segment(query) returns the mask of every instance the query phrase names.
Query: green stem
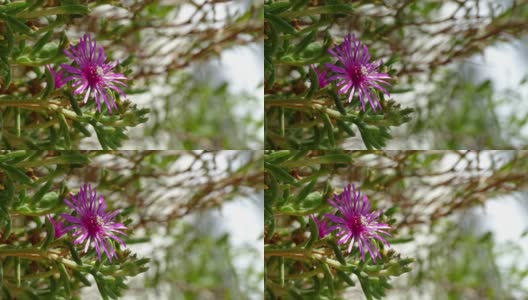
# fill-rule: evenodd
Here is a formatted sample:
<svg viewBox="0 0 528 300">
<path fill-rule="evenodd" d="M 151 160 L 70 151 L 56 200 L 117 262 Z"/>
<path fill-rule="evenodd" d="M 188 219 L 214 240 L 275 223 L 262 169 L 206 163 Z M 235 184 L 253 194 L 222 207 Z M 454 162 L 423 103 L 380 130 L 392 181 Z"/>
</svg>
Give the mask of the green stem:
<svg viewBox="0 0 528 300">
<path fill-rule="evenodd" d="M 345 269 L 344 267 L 339 261 L 332 259 L 329 258 L 320 254 L 313 253 L 312 257 L 320 261 L 328 264 L 337 269 Z"/>
<path fill-rule="evenodd" d="M 281 249 L 265 248 L 265 257 L 274 256 L 286 256 L 293 257 L 297 256 L 304 257 L 302 256 L 307 257 L 311 251 L 306 249 L 294 248 L 285 249 Z"/>
<path fill-rule="evenodd" d="M 267 105 L 274 106 L 285 104 L 294 104 L 305 105 L 310 102 L 304 99 L 286 99 L 266 97 L 265 100 L 265 102 Z"/>
<path fill-rule="evenodd" d="M 0 98 L 0 107 L 8 107 L 29 108 L 33 108 L 48 109 L 53 104 L 55 108 L 56 107 L 58 103 L 59 105 L 62 103 L 58 102 L 54 103 L 55 102 L 47 102 L 40 100 L 21 100 L 9 98 L 8 99 L 4 99 Z"/>
<path fill-rule="evenodd" d="M 67 259 L 63 257 L 56 254 L 50 253 L 52 254 L 48 254 L 48 258 L 54 260 L 63 264 L 69 268 L 72 269 L 79 270 L 80 267 L 75 261 Z"/>
<path fill-rule="evenodd" d="M 62 113 L 62 114 L 70 119 L 76 120 L 78 121 L 80 120 L 78 115 L 73 111 L 66 109 L 62 108 L 55 104 L 49 104 L 49 109 L 50 109 L 57 112 Z"/>
<path fill-rule="evenodd" d="M 21 18 L 29 19 L 41 17 L 54 15 L 61 14 L 63 10 L 59 7 L 52 7 L 50 8 L 46 8 L 39 10 L 27 11 L 19 13 L 17 16 Z"/>
<path fill-rule="evenodd" d="M 79 265 L 75 262 L 71 260 L 64 258 L 61 253 L 51 250 L 42 250 L 38 248 L 26 248 L 22 249 L 16 248 L 0 248 L 0 257 L 14 257 L 25 258 L 35 260 L 41 260 L 48 259 L 53 260 L 59 262 L 72 269 L 79 270 Z"/>
<path fill-rule="evenodd" d="M 56 165 L 65 164 L 69 164 L 72 162 L 60 156 L 56 156 L 58 157 L 53 157 L 45 159 L 38 161 L 39 160 L 27 161 L 23 161 L 15 164 L 17 167 L 22 168 L 30 168 L 39 166 Z"/>
<path fill-rule="evenodd" d="M 336 269 L 344 270 L 346 269 L 350 269 L 350 267 L 343 266 L 339 261 L 326 257 L 325 254 L 314 250 L 310 250 L 297 248 L 283 249 L 272 249 L 274 248 L 266 249 L 265 247 L 264 256 L 267 257 L 275 256 L 282 257 L 286 257 L 301 260 L 305 260 L 314 259 L 327 264 L 331 266 Z"/>
<path fill-rule="evenodd" d="M 11 256 L 14 257 L 35 258 L 44 258 L 45 251 L 44 251 L 40 249 L 33 248 L 21 249 L 11 248 L 7 248 L 3 247 L 5 248 L 0 248 L 0 257 L 7 257 Z"/>
<path fill-rule="evenodd" d="M 59 210 L 57 209 L 42 209 L 40 210 L 29 211 L 23 210 L 25 211 L 20 211 L 14 210 L 12 214 L 12 216 L 17 216 L 21 215 L 26 216 L 40 216 L 47 215 L 51 213 L 56 212 Z"/>
<path fill-rule="evenodd" d="M 291 99 L 269 98 L 265 98 L 265 106 L 272 106 L 287 107 L 295 109 L 302 109 L 309 108 L 323 112 L 327 113 L 330 116 L 335 119 L 339 119 L 343 117 L 343 116 L 339 111 L 335 110 L 329 108 L 324 105 L 327 102 L 314 100 L 309 101 L 302 99 Z"/>
<path fill-rule="evenodd" d="M 324 112 L 328 113 L 327 114 L 335 119 L 338 119 L 342 117 L 343 115 L 338 111 L 331 109 L 328 108 L 319 104 L 315 103 L 311 106 L 315 109 Z"/>
<path fill-rule="evenodd" d="M 81 14 L 89 12 L 88 8 L 85 8 L 79 5 L 62 5 L 64 6 L 49 7 L 38 10 L 24 11 L 17 14 L 17 17 L 22 18 L 29 19 L 41 17 L 64 14 Z"/>
<path fill-rule="evenodd" d="M 285 278 L 288 279 L 299 279 L 308 278 L 323 272 L 321 267 L 317 267 L 317 268 L 311 271 L 302 273 L 289 275 L 285 275 Z M 278 278 L 278 276 L 272 276 L 270 277 Z"/>
<path fill-rule="evenodd" d="M 35 110 L 45 110 L 57 112 L 63 114 L 66 118 L 77 121 L 88 121 L 91 119 L 95 119 L 93 115 L 85 114 L 82 116 L 77 115 L 74 111 L 62 107 L 66 104 L 60 102 L 54 101 L 50 102 L 39 100 L 15 100 L 9 99 L 5 100 L 0 97 L 0 107 L 13 107 L 30 109 Z M 97 119 L 98 123 L 100 121 L 105 125 L 115 127 L 123 127 L 127 126 L 124 120 L 120 120 L 112 121 L 108 120 L 105 122 Z"/>
</svg>

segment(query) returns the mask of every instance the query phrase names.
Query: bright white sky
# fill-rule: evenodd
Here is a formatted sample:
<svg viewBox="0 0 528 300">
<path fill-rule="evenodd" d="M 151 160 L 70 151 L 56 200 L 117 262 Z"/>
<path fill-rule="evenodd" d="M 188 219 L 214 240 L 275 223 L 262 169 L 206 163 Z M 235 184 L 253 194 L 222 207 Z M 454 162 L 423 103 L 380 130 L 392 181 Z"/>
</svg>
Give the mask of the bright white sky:
<svg viewBox="0 0 528 300">
<path fill-rule="evenodd" d="M 523 40 L 518 40 L 511 43 L 504 43 L 492 46 L 487 48 L 482 56 L 476 56 L 470 60 L 470 65 L 481 75 L 479 79 L 483 81 L 488 79 L 492 81 L 495 93 L 499 99 L 501 94 L 508 90 L 518 91 L 521 95 L 521 99 L 517 99 L 517 97 L 508 97 L 509 102 L 504 102 L 497 107 L 497 113 L 502 122 L 506 123 L 511 114 L 516 115 L 521 118 L 528 113 L 528 105 L 522 99 L 528 99 L 528 84 L 521 86 L 520 83 L 523 78 L 528 75 L 528 69 L 526 66 L 526 61 L 525 54 L 528 49 L 527 39 Z M 522 129 L 523 136 L 528 136 L 528 127 Z M 518 143 L 513 144 L 519 147 L 523 147 Z"/>
<path fill-rule="evenodd" d="M 229 79 L 231 91 L 235 93 L 244 92 L 250 93 L 259 99 L 259 103 L 264 103 L 264 93 L 262 84 L 263 80 L 263 51 L 256 51 L 254 47 L 240 47 L 223 52 L 221 59 L 221 63 L 224 67 L 224 71 L 225 77 Z M 249 113 L 254 114 L 254 119 L 264 119 L 264 105 L 253 105 L 238 106 L 236 111 L 241 117 Z M 264 140 L 264 130 L 262 128 L 259 134 L 260 140 Z M 261 144 L 253 148 L 263 148 Z M 262 44 L 256 47 L 263 47 Z"/>
</svg>

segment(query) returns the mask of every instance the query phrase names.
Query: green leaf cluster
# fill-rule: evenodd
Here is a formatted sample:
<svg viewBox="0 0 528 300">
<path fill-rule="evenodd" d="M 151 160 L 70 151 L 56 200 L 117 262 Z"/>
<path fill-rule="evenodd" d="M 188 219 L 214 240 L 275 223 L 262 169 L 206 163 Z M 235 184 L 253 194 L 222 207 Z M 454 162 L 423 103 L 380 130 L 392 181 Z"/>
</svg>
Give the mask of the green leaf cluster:
<svg viewBox="0 0 528 300">
<path fill-rule="evenodd" d="M 102 113 L 97 112 L 93 95 L 85 106 L 82 102 L 82 95 L 74 95 L 72 88 L 65 86 L 57 90 L 52 74 L 47 70 L 46 65 L 58 66 L 69 61 L 63 51 L 76 42 L 69 39 L 64 28 L 87 17 L 93 5 L 83 4 L 67 1 L 48 6 L 41 1 L 11 2 L 0 6 L 0 84 L 0 149 L 78 149 L 82 139 L 95 134 L 102 149 L 117 149 L 127 137 L 125 132 L 127 128 L 136 126 L 147 121 L 148 109 L 140 109 L 126 99 L 121 99 L 117 93 L 112 93 L 118 104 L 119 109 L 111 114 L 104 108 Z M 119 69 L 119 73 L 127 73 L 127 69 Z M 130 79 L 128 86 L 134 84 Z"/>
<path fill-rule="evenodd" d="M 391 288 L 390 279 L 411 271 L 412 258 L 403 258 L 393 249 L 387 249 L 380 243 L 376 244 L 383 258 L 375 262 L 367 255 L 365 261 L 361 260 L 358 247 L 354 247 L 351 253 L 346 252 L 347 245 L 338 245 L 335 237 L 329 235 L 320 240 L 317 226 L 309 216 L 333 212 L 332 208 L 326 200 L 336 192 L 335 182 L 327 178 L 341 169 L 354 165 L 354 155 L 340 151 L 266 151 L 265 160 L 266 183 L 265 200 L 265 299 L 338 299 L 345 294 L 349 287 L 359 286 L 367 299 L 380 299 L 386 295 L 386 291 Z M 382 222 L 392 224 L 397 221 L 392 216 L 396 209 L 387 210 L 381 217 Z M 394 242 L 407 242 L 410 240 L 397 240 L 397 234 L 393 233 Z M 336 183 L 342 186 L 349 183 Z"/>
<path fill-rule="evenodd" d="M 383 107 L 381 111 L 374 112 L 370 107 L 364 112 L 357 97 L 348 104 L 348 95 L 338 95 L 335 83 L 323 88 L 319 87 L 317 75 L 311 68 L 311 64 L 320 65 L 334 61 L 327 50 L 342 41 L 333 28 L 346 18 L 354 17 L 356 10 L 360 9 L 362 3 L 351 4 L 339 1 L 316 2 L 288 0 L 290 1 L 269 1 L 265 3 L 265 52 L 264 63 L 265 85 L 265 149 L 331 149 L 342 148 L 345 141 L 359 134 L 366 149 L 380 149 L 386 146 L 387 141 L 391 139 L 390 128 L 399 126 L 411 120 L 412 109 L 404 108 L 393 99 L 385 99 L 383 94 L 378 93 Z M 396 61 L 397 52 L 381 67 L 381 71 L 393 75 L 397 73 L 392 64 Z M 359 36 L 367 44 L 378 37 L 374 32 Z M 390 91 L 393 95 L 399 93 L 397 78 Z M 375 49 L 370 50 L 375 53 Z"/>
<path fill-rule="evenodd" d="M 113 244 L 118 257 L 111 262 L 106 258 L 99 262 L 94 246 L 87 253 L 83 253 L 80 246 L 73 243 L 73 239 L 69 234 L 56 239 L 54 226 L 46 216 L 72 213 L 63 201 L 71 193 L 76 193 L 70 190 L 66 179 L 81 168 L 85 168 L 90 165 L 92 158 L 91 153 L 76 151 L 64 151 L 54 152 L 21 150 L 23 151 L 0 151 L 0 270 L 1 278 L 0 299 L 69 299 L 78 298 L 82 287 L 91 286 L 92 282 L 88 278 L 93 277 L 102 299 L 117 299 L 127 287 L 125 278 L 135 276 L 146 271 L 149 259 L 139 258 L 128 249 L 121 249 L 117 243 Z M 127 225 L 131 220 L 125 220 L 127 213 L 123 212 L 116 218 Z M 105 153 L 93 153 L 97 156 Z"/>
</svg>

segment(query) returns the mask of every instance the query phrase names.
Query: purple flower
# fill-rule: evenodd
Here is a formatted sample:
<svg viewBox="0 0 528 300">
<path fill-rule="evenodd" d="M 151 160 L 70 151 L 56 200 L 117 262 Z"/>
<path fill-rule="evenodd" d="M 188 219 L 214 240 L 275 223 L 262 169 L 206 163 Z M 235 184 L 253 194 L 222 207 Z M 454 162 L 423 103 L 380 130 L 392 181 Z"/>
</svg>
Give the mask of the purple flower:
<svg viewBox="0 0 528 300">
<path fill-rule="evenodd" d="M 47 68 L 53 77 L 54 79 L 55 84 L 55 88 L 58 89 L 65 85 L 66 83 L 66 81 L 64 79 L 64 72 L 63 70 L 59 70 L 58 72 L 55 71 L 51 65 L 46 65 Z"/>
<path fill-rule="evenodd" d="M 343 67 L 327 63 L 326 66 L 336 74 L 327 80 L 329 81 L 338 80 L 339 93 L 344 94 L 350 91 L 348 102 L 351 102 L 356 90 L 358 91 L 359 97 L 364 112 L 366 110 L 365 105 L 367 99 L 375 112 L 377 107 L 382 108 L 378 96 L 370 88 L 378 89 L 388 96 L 390 96 L 389 92 L 381 85 L 391 85 L 385 81 L 391 79 L 387 73 L 380 73 L 378 70 L 383 61 L 374 62 L 370 62 L 371 58 L 367 46 L 361 44 L 360 40 L 353 35 L 348 34 L 343 43 L 328 51 L 341 62 Z"/>
<path fill-rule="evenodd" d="M 387 246 L 391 245 L 379 234 L 390 235 L 387 231 L 391 227 L 387 224 L 378 222 L 381 211 L 371 211 L 371 205 L 366 195 L 362 196 L 358 187 L 357 191 L 354 185 L 348 185 L 340 196 L 334 195 L 335 201 L 328 199 L 329 203 L 341 212 L 342 218 L 332 214 L 325 214 L 326 217 L 336 224 L 335 229 L 339 230 L 336 236 L 340 238 L 337 243 L 342 244 L 349 242 L 348 252 L 350 252 L 356 240 L 363 260 L 365 260 L 365 249 L 369 252 L 374 262 L 376 262 L 376 258 L 381 256 L 372 239 L 376 239 L 382 242 Z"/>
<path fill-rule="evenodd" d="M 127 97 L 118 85 L 123 86 L 127 86 L 121 81 L 128 79 L 122 74 L 113 72 L 113 68 L 119 63 L 117 61 L 106 63 L 107 58 L 103 48 L 96 45 L 96 41 L 92 39 L 89 34 L 85 34 L 81 39 L 77 46 L 71 46 L 69 50 L 64 51 L 66 55 L 75 61 L 78 67 L 74 67 L 67 64 L 62 64 L 62 67 L 71 74 L 65 81 L 74 81 L 73 86 L 75 89 L 73 94 L 80 94 L 84 93 L 84 102 L 86 103 L 89 97 L 93 92 L 99 113 L 101 110 L 101 103 L 103 100 L 111 113 L 113 108 L 118 108 L 109 90 L 115 90 L 124 97 Z"/>
<path fill-rule="evenodd" d="M 318 69 L 315 65 L 316 64 L 312 64 L 311 67 L 314 71 L 316 74 L 318 78 L 319 86 L 321 88 L 323 88 L 329 84 L 330 84 L 331 81 L 328 80 L 328 70 L 325 68 L 321 68 L 321 70 Z"/>
<path fill-rule="evenodd" d="M 47 216 L 49 220 L 53 225 L 55 234 L 55 238 L 59 238 L 68 232 L 65 230 L 64 223 L 60 221 L 54 219 L 49 215 Z"/>
<path fill-rule="evenodd" d="M 74 244 L 80 244 L 84 243 L 84 251 L 87 252 L 91 242 L 93 242 L 100 261 L 101 259 L 102 250 L 106 253 L 110 261 L 117 256 L 109 240 L 113 239 L 120 243 L 125 248 L 125 243 L 116 234 L 126 235 L 121 231 L 126 229 L 125 224 L 113 222 L 115 217 L 120 211 L 115 211 L 111 213 L 106 212 L 107 206 L 102 195 L 98 197 L 95 189 L 92 190 L 91 185 L 85 184 L 80 190 L 76 198 L 71 194 L 71 202 L 64 198 L 65 203 L 76 212 L 76 216 L 65 214 L 61 215 L 69 222 L 73 224 L 65 228 L 66 231 L 74 230 L 73 236 L 76 237 Z"/>
<path fill-rule="evenodd" d="M 313 219 L 317 226 L 318 227 L 319 235 L 320 238 L 323 238 L 330 233 L 331 233 L 332 230 L 336 229 L 336 226 L 334 226 L 330 228 L 328 228 L 328 224 L 326 220 L 322 219 L 320 220 L 315 216 L 317 215 L 313 214 L 309 216 Z"/>
</svg>

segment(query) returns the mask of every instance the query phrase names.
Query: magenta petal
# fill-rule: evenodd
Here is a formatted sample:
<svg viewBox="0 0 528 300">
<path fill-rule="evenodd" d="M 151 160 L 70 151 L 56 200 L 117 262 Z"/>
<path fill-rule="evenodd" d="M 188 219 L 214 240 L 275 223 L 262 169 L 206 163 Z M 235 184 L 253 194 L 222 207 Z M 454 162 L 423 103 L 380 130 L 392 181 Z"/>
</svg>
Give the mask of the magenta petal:
<svg viewBox="0 0 528 300">
<path fill-rule="evenodd" d="M 81 220 L 77 218 L 67 214 L 61 214 L 61 216 L 69 222 L 72 223 L 81 223 Z"/>
<path fill-rule="evenodd" d="M 49 215 L 47 217 L 52 224 L 54 229 L 55 237 L 55 238 L 59 238 L 67 233 L 70 229 L 69 227 L 65 227 L 63 222 L 56 220 Z"/>
<path fill-rule="evenodd" d="M 318 228 L 320 238 L 323 238 L 330 233 L 331 233 L 332 229 L 333 228 L 333 229 L 337 228 L 335 227 L 329 228 L 326 220 L 322 219 L 323 220 L 320 220 L 314 215 L 309 216 L 311 217 L 316 224 Z"/>
<path fill-rule="evenodd" d="M 390 225 L 378 222 L 381 212 L 375 211 L 371 212 L 371 204 L 367 196 L 363 196 L 357 187 L 349 185 L 343 189 L 342 195 L 334 195 L 334 199 L 328 199 L 328 202 L 339 211 L 340 216 L 329 214 L 324 214 L 326 218 L 335 224 L 330 231 L 337 230 L 336 236 L 339 244 L 348 244 L 348 252 L 350 252 L 356 241 L 361 254 L 362 259 L 365 260 L 365 254 L 367 251 L 375 263 L 381 256 L 373 240 L 377 239 L 387 246 L 391 245 L 385 240 L 384 236 L 390 236 L 386 230 L 390 229 Z M 360 95 L 364 94 L 360 89 Z"/>
<path fill-rule="evenodd" d="M 65 81 L 73 81 L 73 87 L 77 87 L 73 94 L 84 94 L 85 103 L 90 96 L 92 91 L 96 102 L 98 111 L 101 111 L 101 102 L 104 102 L 111 114 L 113 109 L 118 107 L 108 90 L 113 90 L 126 97 L 122 89 L 117 87 L 117 85 L 126 86 L 122 81 L 127 79 L 124 74 L 118 73 L 114 73 L 113 69 L 117 66 L 117 61 L 111 62 L 107 62 L 107 57 L 102 46 L 97 46 L 96 41 L 89 34 L 85 34 L 76 46 L 72 46 L 64 52 L 75 62 L 76 66 L 65 64 L 61 66 L 70 74 Z"/>
<path fill-rule="evenodd" d="M 342 44 L 334 46 L 334 48 L 328 50 L 330 54 L 336 58 L 341 63 L 342 67 L 335 64 L 326 64 L 327 68 L 337 74 L 330 77 L 328 81 L 342 80 L 349 83 L 345 85 L 342 81 L 337 86 L 342 86 L 338 93 L 345 94 L 351 87 L 353 91 L 349 93 L 348 102 L 352 101 L 356 88 L 359 94 L 359 99 L 362 105 L 362 110 L 366 111 L 366 101 L 368 101 L 374 111 L 378 108 L 382 108 L 378 98 L 369 91 L 370 88 L 378 89 L 386 95 L 391 97 L 387 90 L 380 84 L 389 85 L 385 80 L 392 79 L 388 74 L 379 72 L 382 61 L 372 62 L 367 45 L 362 45 L 360 40 L 353 35 L 348 34 L 344 39 Z"/>
<path fill-rule="evenodd" d="M 331 214 L 325 214 L 325 217 L 331 220 L 332 222 L 337 223 L 346 224 L 346 220 L 344 220 L 344 219 Z"/>
<path fill-rule="evenodd" d="M 114 219 L 120 211 L 106 212 L 107 206 L 103 197 L 97 194 L 96 190 L 92 189 L 91 185 L 86 184 L 82 187 L 77 195 L 71 197 L 72 201 L 64 200 L 70 206 L 74 209 L 76 216 L 66 214 L 62 214 L 65 220 L 74 224 L 66 228 L 73 231 L 72 235 L 75 239 L 74 244 L 84 244 L 84 252 L 88 251 L 92 243 L 98 255 L 98 259 L 101 260 L 102 254 L 106 254 L 109 259 L 116 256 L 115 252 L 110 241 L 112 239 L 116 241 L 124 247 L 126 247 L 126 245 L 119 235 L 126 235 L 120 230 L 127 230 L 126 226 L 121 223 L 116 223 Z"/>
</svg>

